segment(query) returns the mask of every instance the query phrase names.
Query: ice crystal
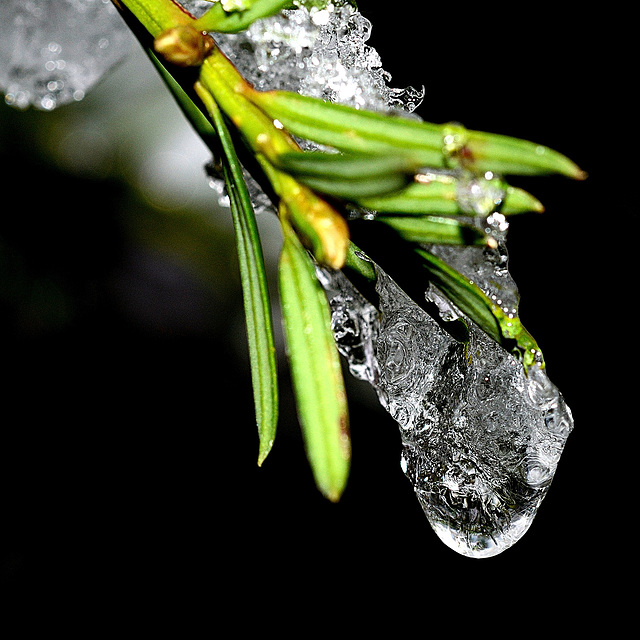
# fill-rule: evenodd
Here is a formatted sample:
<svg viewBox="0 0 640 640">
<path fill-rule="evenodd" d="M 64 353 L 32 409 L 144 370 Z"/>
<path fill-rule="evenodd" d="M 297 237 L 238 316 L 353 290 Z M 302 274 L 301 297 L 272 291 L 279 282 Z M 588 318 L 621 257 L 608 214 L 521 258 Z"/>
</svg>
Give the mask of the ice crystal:
<svg viewBox="0 0 640 640">
<path fill-rule="evenodd" d="M 301 4 L 298 9 L 286 10 L 275 16 L 257 21 L 244 32 L 230 35 L 217 34 L 216 39 L 221 48 L 231 57 L 243 75 L 260 90 L 283 89 L 360 108 L 379 110 L 397 108 L 409 112 L 413 111 L 422 99 L 425 90 L 412 88 L 400 89 L 388 87 L 392 76 L 383 69 L 380 57 L 375 49 L 366 44 L 371 32 L 371 22 L 348 2 L 337 0 L 320 7 Z"/>
</svg>

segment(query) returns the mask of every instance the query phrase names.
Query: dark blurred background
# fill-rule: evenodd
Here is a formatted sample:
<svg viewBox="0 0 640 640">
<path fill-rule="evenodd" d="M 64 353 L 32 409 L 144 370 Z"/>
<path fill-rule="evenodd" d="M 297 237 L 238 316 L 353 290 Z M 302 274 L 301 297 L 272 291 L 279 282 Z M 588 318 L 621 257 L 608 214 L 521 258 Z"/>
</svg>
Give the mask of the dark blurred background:
<svg viewBox="0 0 640 640">
<path fill-rule="evenodd" d="M 285 618 L 299 597 L 308 594 L 313 614 L 329 618 L 374 602 L 403 602 L 393 616 L 422 619 L 442 603 L 454 603 L 469 620 L 527 615 L 530 606 L 542 612 L 530 625 L 543 627 L 544 608 L 550 606 L 566 621 L 585 615 L 585 602 L 598 602 L 586 615 L 608 617 L 623 602 L 615 587 L 625 575 L 635 533 L 624 471 L 634 467 L 634 426 L 628 369 L 631 244 L 638 218 L 631 165 L 627 163 L 625 42 L 620 33 L 612 56 L 608 23 L 568 10 L 531 4 L 516 12 L 496 6 L 430 8 L 417 14 L 363 2 L 360 10 L 374 22 L 371 40 L 396 86 L 426 85 L 420 116 L 433 122 L 458 121 L 470 128 L 499 132 L 544 143 L 568 155 L 590 174 L 582 184 L 555 177 L 514 180 L 546 204 L 546 213 L 513 219 L 509 233 L 510 267 L 521 291 L 521 318 L 545 352 L 549 374 L 571 405 L 576 423 L 550 490 L 531 529 L 515 547 L 490 560 L 465 559 L 444 547 L 432 532 L 399 466 L 400 443 L 396 425 L 377 405 L 370 390 L 348 377 L 354 462 L 348 487 L 340 504 L 329 504 L 316 490 L 303 452 L 280 339 L 281 419 L 275 447 L 261 469 L 256 466 L 257 446 L 240 287 L 229 212 L 219 207 L 202 169 L 209 155 L 180 114 L 139 48 L 82 102 L 48 113 L 0 106 L 1 209 L 0 214 L 0 324 L 2 328 L 2 435 L 0 439 L 0 579 L 7 608 L 28 606 L 21 622 L 28 625 L 41 603 L 58 603 L 59 615 L 95 609 L 106 623 L 123 612 L 185 602 L 221 617 L 234 602 L 251 612 L 269 595 Z M 264 215 L 259 219 L 272 280 L 280 241 L 276 221 Z"/>
</svg>

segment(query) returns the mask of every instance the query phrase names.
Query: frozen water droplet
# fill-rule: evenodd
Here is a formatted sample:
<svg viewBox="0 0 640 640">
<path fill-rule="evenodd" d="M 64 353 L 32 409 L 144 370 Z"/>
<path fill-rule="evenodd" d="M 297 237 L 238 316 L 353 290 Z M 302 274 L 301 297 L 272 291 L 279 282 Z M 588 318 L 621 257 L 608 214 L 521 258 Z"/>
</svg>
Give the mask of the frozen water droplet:
<svg viewBox="0 0 640 640">
<path fill-rule="evenodd" d="M 378 391 L 387 406 L 415 407 L 414 426 L 423 422 L 424 403 L 437 408 L 438 420 L 429 419 L 429 429 L 402 430 L 408 476 L 413 478 L 416 494 L 432 526 L 443 542 L 462 554 L 475 557 L 485 557 L 501 552 L 518 540 L 530 525 L 553 477 L 562 448 L 573 423 L 559 394 L 554 392 L 555 406 L 550 409 L 532 405 L 531 400 L 541 386 L 550 386 L 542 369 L 536 372 L 536 391 L 531 391 L 523 368 L 515 359 L 472 324 L 469 350 L 445 334 L 427 314 L 417 307 L 380 271 L 379 287 L 382 321 L 376 351 L 380 370 Z M 403 310 L 399 312 L 397 300 L 402 300 Z M 403 363 L 395 360 L 402 353 Z M 405 375 L 397 375 L 400 367 Z"/>
<path fill-rule="evenodd" d="M 487 216 L 495 211 L 501 204 L 505 195 L 505 191 L 503 183 L 496 175 L 488 171 L 480 176 L 465 173 L 459 178 L 458 183 L 457 201 L 462 211 L 469 214 Z"/>
<path fill-rule="evenodd" d="M 39 109 L 50 110 L 62 105 L 82 99 L 88 90 L 98 82 L 102 76 L 128 52 L 133 37 L 109 0 L 58 0 L 54 3 L 49 0 L 5 0 L 2 4 L 2 18 L 0 22 L 0 86 L 4 89 L 5 103 L 18 108 L 26 108 L 31 105 Z"/>
<path fill-rule="evenodd" d="M 528 376 L 520 363 L 470 321 L 470 344 L 458 343 L 418 306 L 377 266 L 379 310 L 364 300 L 341 273 L 324 271 L 321 280 L 331 302 L 337 345 L 349 363 L 366 363 L 367 376 L 383 405 L 399 425 L 403 449 L 400 463 L 434 531 L 447 546 L 468 557 L 494 556 L 512 545 L 526 532 L 548 490 L 573 421 L 564 399 L 539 366 L 529 367 Z M 358 326 L 358 331 L 349 331 L 349 326 Z"/>
</svg>

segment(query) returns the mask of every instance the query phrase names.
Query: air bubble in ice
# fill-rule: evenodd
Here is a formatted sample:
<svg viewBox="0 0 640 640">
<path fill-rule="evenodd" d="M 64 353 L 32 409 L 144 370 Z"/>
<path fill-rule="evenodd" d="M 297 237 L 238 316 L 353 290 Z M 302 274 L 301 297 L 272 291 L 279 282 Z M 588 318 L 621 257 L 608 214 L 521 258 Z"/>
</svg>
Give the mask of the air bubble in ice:
<svg viewBox="0 0 640 640">
<path fill-rule="evenodd" d="M 121 60 L 128 51 L 132 40 L 131 34 L 111 2 L 107 0 L 5 0 L 2 4 L 0 26 L 0 83 L 7 104 L 22 109 L 32 106 L 42 110 L 51 110 L 59 106 L 81 100 L 111 67 Z"/>
</svg>

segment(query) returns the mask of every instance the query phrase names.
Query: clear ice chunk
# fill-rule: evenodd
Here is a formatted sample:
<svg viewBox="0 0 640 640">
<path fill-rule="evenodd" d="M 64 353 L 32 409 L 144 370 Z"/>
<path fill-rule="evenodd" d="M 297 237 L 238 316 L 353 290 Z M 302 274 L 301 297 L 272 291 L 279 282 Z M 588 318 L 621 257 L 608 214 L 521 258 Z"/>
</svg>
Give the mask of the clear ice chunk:
<svg viewBox="0 0 640 640">
<path fill-rule="evenodd" d="M 106 72 L 126 55 L 132 42 L 131 34 L 110 0 L 4 0 L 0 5 L 0 82 L 6 103 L 20 109 L 31 106 L 43 110 L 51 110 L 59 106 L 81 100 Z"/>
<path fill-rule="evenodd" d="M 330 301 L 335 339 L 354 374 L 372 384 L 382 405 L 398 423 L 402 442 L 401 468 L 412 483 L 418 499 L 434 531 L 446 545 L 463 555 L 477 558 L 494 556 L 510 547 L 527 531 L 550 484 L 574 420 L 561 394 L 537 364 L 526 372 L 520 362 L 469 321 L 470 337 L 468 345 L 454 340 L 435 320 L 405 294 L 383 270 L 376 266 L 379 308 L 375 308 L 360 295 L 341 272 L 324 271 L 321 279 Z"/>
<path fill-rule="evenodd" d="M 216 34 L 215 38 L 219 46 L 232 60 L 242 74 L 260 90 L 283 89 L 356 107 L 377 110 L 396 109 L 410 113 L 418 106 L 424 95 L 424 88 L 418 89 L 411 87 L 400 89 L 388 87 L 391 75 L 382 68 L 380 56 L 374 48 L 366 44 L 371 34 L 371 22 L 346 0 L 335 0 L 320 7 L 312 3 L 298 2 L 298 8 L 285 10 L 274 16 L 254 22 L 247 30 L 237 34 Z"/>
</svg>

